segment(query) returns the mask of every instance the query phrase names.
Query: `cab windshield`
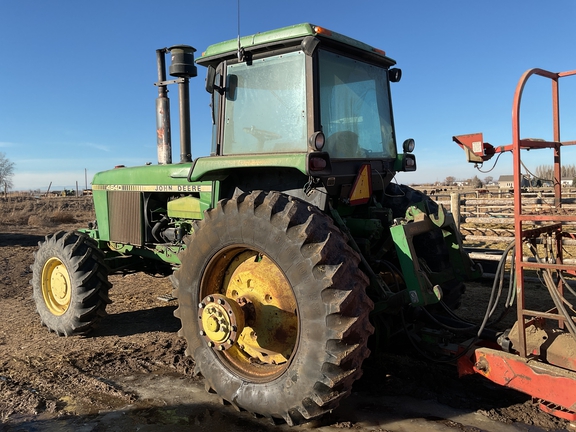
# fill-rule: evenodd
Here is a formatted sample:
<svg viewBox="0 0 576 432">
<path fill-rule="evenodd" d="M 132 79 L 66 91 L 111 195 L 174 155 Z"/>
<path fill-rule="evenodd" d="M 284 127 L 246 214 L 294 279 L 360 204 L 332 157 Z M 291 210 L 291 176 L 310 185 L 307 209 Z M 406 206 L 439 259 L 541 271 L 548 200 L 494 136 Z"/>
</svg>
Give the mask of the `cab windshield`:
<svg viewBox="0 0 576 432">
<path fill-rule="evenodd" d="M 327 51 L 319 50 L 320 104 L 322 129 L 326 139 L 325 151 L 333 158 L 396 158 L 396 144 L 394 135 L 386 69 L 359 61 Z"/>
</svg>

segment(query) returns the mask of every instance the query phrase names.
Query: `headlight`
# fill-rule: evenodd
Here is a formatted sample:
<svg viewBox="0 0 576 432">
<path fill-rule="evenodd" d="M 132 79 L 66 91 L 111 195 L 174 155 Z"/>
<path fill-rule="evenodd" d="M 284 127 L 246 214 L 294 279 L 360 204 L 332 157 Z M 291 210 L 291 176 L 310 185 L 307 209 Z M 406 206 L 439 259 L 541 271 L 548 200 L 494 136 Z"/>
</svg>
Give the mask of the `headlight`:
<svg viewBox="0 0 576 432">
<path fill-rule="evenodd" d="M 403 143 L 403 149 L 404 153 L 412 153 L 415 147 L 415 143 L 414 139 L 410 138 L 408 139 L 406 139 Z"/>
<path fill-rule="evenodd" d="M 314 150 L 321 151 L 324 146 L 325 142 L 325 137 L 323 133 L 324 132 L 319 131 L 314 133 L 310 136 L 309 140 L 309 144 Z"/>
<path fill-rule="evenodd" d="M 402 72 L 401 69 L 395 68 L 393 68 L 388 71 L 389 80 L 394 83 L 400 81 L 402 76 Z"/>
</svg>

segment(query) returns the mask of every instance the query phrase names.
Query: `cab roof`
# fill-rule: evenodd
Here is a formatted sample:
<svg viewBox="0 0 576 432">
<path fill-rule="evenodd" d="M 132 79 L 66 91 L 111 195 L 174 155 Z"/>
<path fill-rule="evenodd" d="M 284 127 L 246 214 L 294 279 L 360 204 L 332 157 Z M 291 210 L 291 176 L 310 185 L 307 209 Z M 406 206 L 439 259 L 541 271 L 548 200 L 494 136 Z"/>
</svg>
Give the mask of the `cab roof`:
<svg viewBox="0 0 576 432">
<path fill-rule="evenodd" d="M 325 28 L 308 23 L 304 23 L 246 36 L 240 38 L 240 46 L 247 52 L 254 54 L 298 45 L 305 38 L 309 36 L 316 37 L 332 46 L 337 46 L 345 50 L 357 52 L 362 57 L 368 57 L 377 62 L 390 66 L 397 64 L 394 60 L 386 56 L 385 52 L 362 42 Z M 215 65 L 225 59 L 236 58 L 238 49 L 238 39 L 233 39 L 209 46 L 196 61 L 200 65 Z"/>
</svg>

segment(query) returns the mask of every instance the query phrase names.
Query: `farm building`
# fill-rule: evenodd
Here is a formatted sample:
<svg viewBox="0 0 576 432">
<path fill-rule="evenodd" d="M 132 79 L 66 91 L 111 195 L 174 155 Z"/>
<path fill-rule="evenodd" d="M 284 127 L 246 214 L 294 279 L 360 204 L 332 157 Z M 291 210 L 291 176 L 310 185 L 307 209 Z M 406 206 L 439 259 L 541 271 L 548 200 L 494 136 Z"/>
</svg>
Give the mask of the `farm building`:
<svg viewBox="0 0 576 432">
<path fill-rule="evenodd" d="M 498 180 L 498 187 L 501 189 L 513 189 L 514 187 L 514 176 L 512 175 L 501 175 Z M 521 187 L 531 187 L 530 180 L 527 176 L 524 176 L 521 181 Z"/>
</svg>

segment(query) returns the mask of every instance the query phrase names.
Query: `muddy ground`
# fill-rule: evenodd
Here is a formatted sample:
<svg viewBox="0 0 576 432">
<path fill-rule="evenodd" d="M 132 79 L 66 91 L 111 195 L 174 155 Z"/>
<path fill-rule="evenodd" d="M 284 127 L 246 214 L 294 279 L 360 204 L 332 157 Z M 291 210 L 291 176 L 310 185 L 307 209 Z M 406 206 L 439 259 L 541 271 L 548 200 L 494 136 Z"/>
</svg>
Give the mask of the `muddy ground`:
<svg viewBox="0 0 576 432">
<path fill-rule="evenodd" d="M 141 274 L 113 275 L 110 279 L 114 286 L 110 293 L 113 302 L 107 309 L 108 315 L 97 330 L 87 337 L 59 337 L 41 326 L 31 295 L 30 268 L 37 245 L 46 234 L 62 229 L 69 230 L 85 226 L 89 215 L 62 218 L 61 214 L 50 223 L 18 222 L 11 219 L 0 225 L 0 431 L 68 430 L 73 431 L 150 431 L 201 430 L 256 431 L 289 430 L 286 425 L 272 426 L 266 421 L 221 405 L 217 396 L 204 393 L 202 377 L 193 375 L 194 361 L 184 355 L 185 342 L 176 335 L 181 323 L 173 315 L 176 303 L 163 301 L 157 298 L 172 291 L 169 279 Z M 569 427 L 568 423 L 540 412 L 527 396 L 494 386 L 478 377 L 458 379 L 455 367 L 449 364 L 436 364 L 423 360 L 406 345 L 398 349 L 390 348 L 366 361 L 364 376 L 356 384 L 352 395 L 336 410 L 318 421 L 292 429 L 325 431 L 344 430 L 378 431 L 455 430 L 466 431 L 563 430 Z M 489 286 L 488 282 L 469 285 L 469 294 L 462 308 L 463 312 L 478 308 L 477 295 L 485 296 Z"/>
</svg>

